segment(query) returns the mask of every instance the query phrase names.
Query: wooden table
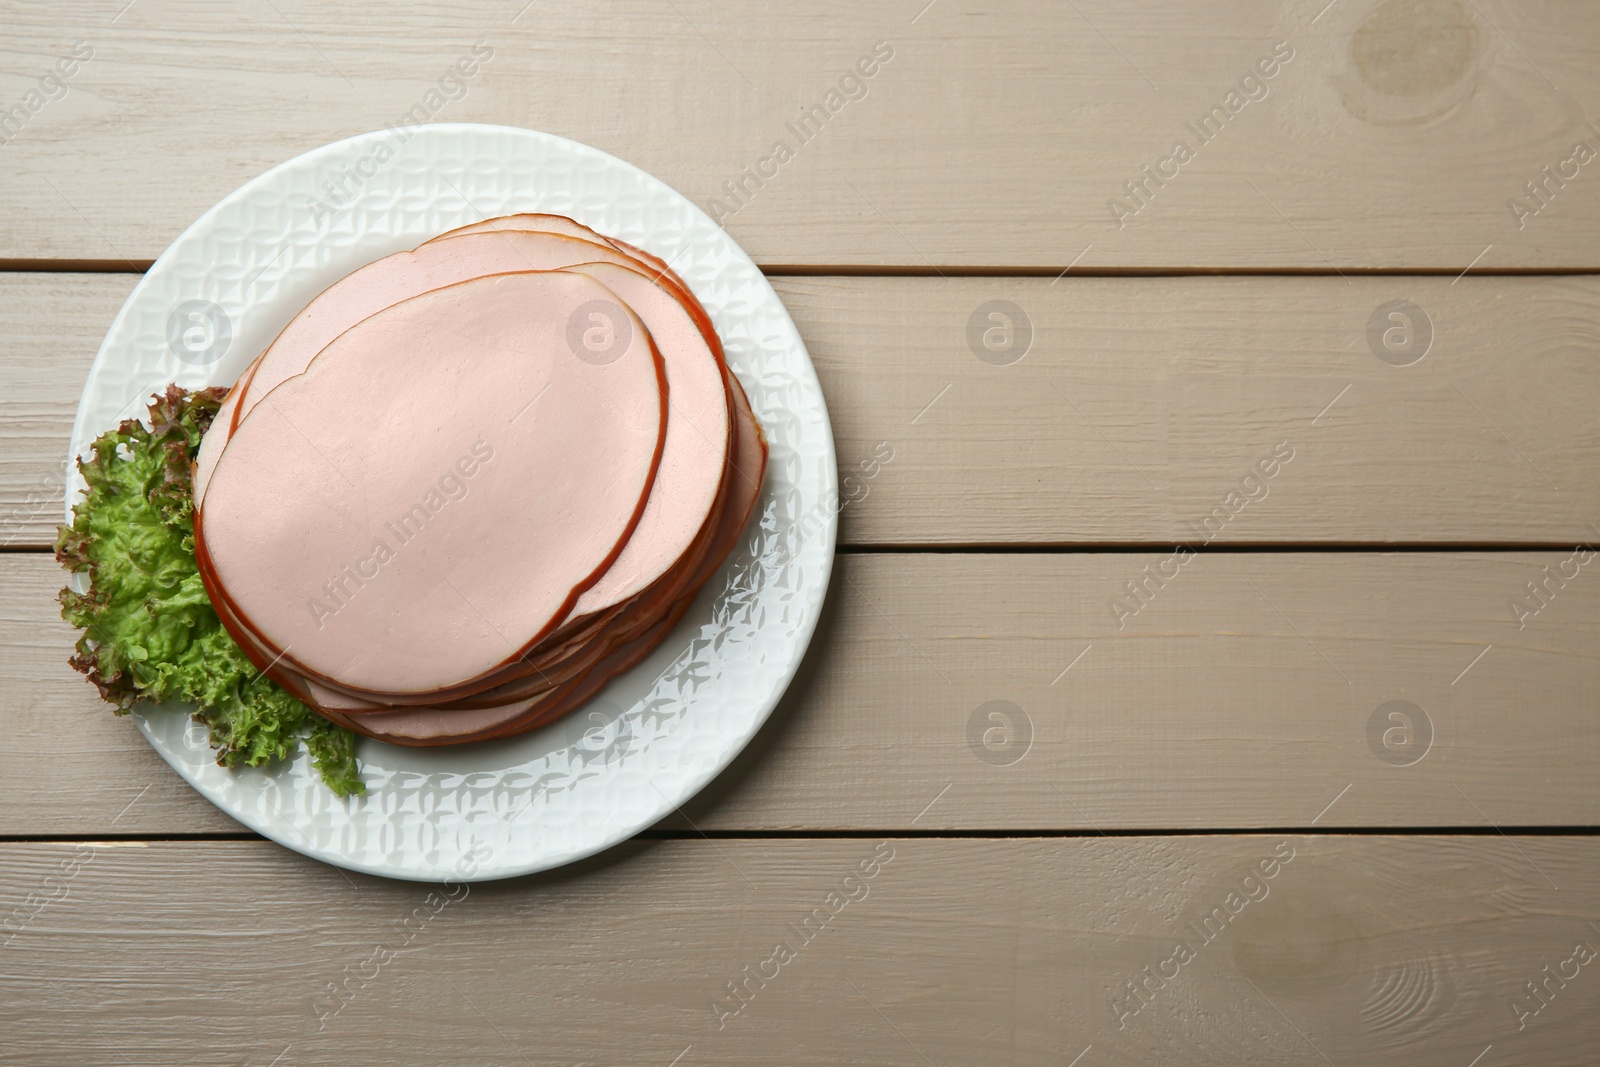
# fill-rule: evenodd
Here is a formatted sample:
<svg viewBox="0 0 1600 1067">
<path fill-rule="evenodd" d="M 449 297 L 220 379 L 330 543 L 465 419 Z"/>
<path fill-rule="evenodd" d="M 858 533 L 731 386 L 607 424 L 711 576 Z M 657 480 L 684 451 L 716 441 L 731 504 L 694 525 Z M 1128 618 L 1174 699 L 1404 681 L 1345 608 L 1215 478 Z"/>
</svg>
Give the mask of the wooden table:
<svg viewBox="0 0 1600 1067">
<path fill-rule="evenodd" d="M 1600 1037 L 1600 792 L 1600 563 L 1600 359 L 1600 10 L 1586 0 L 1065 0 L 711 5 L 700 0 L 406 5 L 7 0 L 0 106 L 24 105 L 0 140 L 0 517 L 0 916 L 0 1062 L 25 1064 L 615 1063 L 668 1064 L 1589 1064 Z M 711 210 L 772 277 L 816 360 L 851 485 L 830 604 L 801 676 L 750 750 L 680 816 L 589 863 L 453 895 L 336 871 L 244 832 L 173 775 L 65 664 L 72 635 L 57 617 L 52 541 L 70 423 L 92 354 L 140 271 L 198 214 L 246 179 L 301 150 L 407 118 L 530 126 L 591 143 L 649 170 Z"/>
</svg>

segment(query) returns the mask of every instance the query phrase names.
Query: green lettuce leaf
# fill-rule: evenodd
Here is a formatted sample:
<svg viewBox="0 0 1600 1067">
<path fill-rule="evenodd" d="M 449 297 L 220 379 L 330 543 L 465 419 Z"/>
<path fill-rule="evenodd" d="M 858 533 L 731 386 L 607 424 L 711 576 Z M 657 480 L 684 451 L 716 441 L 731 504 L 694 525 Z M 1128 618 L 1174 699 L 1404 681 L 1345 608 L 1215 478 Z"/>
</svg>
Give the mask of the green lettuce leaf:
<svg viewBox="0 0 1600 1067">
<path fill-rule="evenodd" d="M 184 701 L 198 705 L 193 718 L 207 727 L 220 766 L 264 766 L 293 756 L 303 743 L 326 784 L 340 796 L 365 793 L 354 755 L 354 735 L 317 715 L 257 670 L 221 624 L 201 581 L 194 555 L 191 468 L 202 437 L 219 408 L 225 390 L 186 391 L 173 384 L 150 404 L 150 428 L 130 419 L 93 442 L 91 458 L 78 460 L 88 493 L 76 506 L 72 525 L 60 527 L 55 556 L 68 570 L 88 575 L 88 593 L 64 589 L 60 595 L 63 617 L 82 631 L 70 664 L 89 678 L 121 715 L 138 702 Z"/>
</svg>

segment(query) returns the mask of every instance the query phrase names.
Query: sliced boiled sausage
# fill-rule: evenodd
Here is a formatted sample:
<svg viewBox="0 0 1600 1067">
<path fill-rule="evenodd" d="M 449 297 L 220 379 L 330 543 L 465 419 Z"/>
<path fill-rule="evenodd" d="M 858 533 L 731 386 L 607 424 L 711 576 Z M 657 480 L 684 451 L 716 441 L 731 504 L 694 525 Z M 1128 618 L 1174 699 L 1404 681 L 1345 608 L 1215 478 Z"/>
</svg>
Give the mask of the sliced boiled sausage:
<svg viewBox="0 0 1600 1067">
<path fill-rule="evenodd" d="M 661 351 L 670 389 L 667 434 L 660 469 L 637 530 L 607 572 L 580 597 L 571 614 L 576 618 L 612 607 L 639 593 L 663 576 L 689 549 L 705 523 L 720 489 L 729 447 L 731 423 L 727 387 L 719 361 L 705 343 L 696 324 L 672 295 L 635 271 L 614 264 L 590 263 L 570 268 L 595 278 L 616 294 L 646 324 Z"/>
<path fill-rule="evenodd" d="M 375 739 L 408 746 L 437 746 L 513 736 L 552 722 L 598 692 L 611 677 L 636 665 L 666 637 L 707 579 L 721 567 L 736 546 L 759 499 L 767 455 L 767 443 L 736 378 L 731 381 L 737 429 L 728 498 L 709 549 L 686 583 L 679 599 L 667 605 L 664 613 L 646 623 L 639 631 L 619 635 L 605 647 L 603 658 L 581 676 L 552 689 L 511 700 L 496 708 L 472 708 L 469 714 L 450 707 L 400 709 L 397 714 L 354 715 L 324 710 L 325 715 L 350 729 Z"/>
<path fill-rule="evenodd" d="M 636 261 L 613 248 L 563 234 L 518 232 L 475 234 L 427 243 L 416 250 L 394 254 L 360 268 L 324 291 L 290 322 L 267 349 L 244 386 L 244 395 L 227 430 L 235 433 L 261 398 L 287 379 L 302 372 L 329 343 L 362 320 L 404 300 L 441 287 L 492 274 L 553 269 L 591 261 L 607 261 L 627 265 Z M 194 499 L 202 507 L 209 483 L 210 469 L 196 469 Z"/>
<path fill-rule="evenodd" d="M 307 670 L 374 693 L 432 692 L 469 682 L 513 661 L 548 634 L 621 552 L 644 510 L 665 442 L 668 389 L 662 362 L 645 327 L 610 290 L 588 275 L 554 271 L 494 275 L 435 289 L 381 310 L 342 334 L 301 370 L 255 400 L 216 465 L 196 521 L 214 575 L 231 605 L 268 646 Z M 568 340 L 585 307 L 618 308 L 610 350 L 593 352 Z"/>
</svg>

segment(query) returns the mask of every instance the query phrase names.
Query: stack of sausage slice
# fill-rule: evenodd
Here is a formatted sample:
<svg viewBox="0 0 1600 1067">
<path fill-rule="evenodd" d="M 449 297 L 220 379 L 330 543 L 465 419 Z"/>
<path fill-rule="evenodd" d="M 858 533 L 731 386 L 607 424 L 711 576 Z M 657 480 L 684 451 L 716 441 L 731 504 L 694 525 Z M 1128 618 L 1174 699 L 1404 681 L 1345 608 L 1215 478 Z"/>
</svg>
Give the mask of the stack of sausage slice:
<svg viewBox="0 0 1600 1067">
<path fill-rule="evenodd" d="M 573 710 L 661 641 L 735 546 L 754 509 L 765 470 L 767 445 L 704 309 L 666 263 L 559 215 L 516 215 L 467 226 L 357 270 L 312 300 L 240 378 L 201 444 L 194 473 L 196 555 L 204 583 L 223 623 L 259 668 L 319 714 L 368 736 L 405 745 L 438 745 L 510 736 L 548 723 Z"/>
</svg>

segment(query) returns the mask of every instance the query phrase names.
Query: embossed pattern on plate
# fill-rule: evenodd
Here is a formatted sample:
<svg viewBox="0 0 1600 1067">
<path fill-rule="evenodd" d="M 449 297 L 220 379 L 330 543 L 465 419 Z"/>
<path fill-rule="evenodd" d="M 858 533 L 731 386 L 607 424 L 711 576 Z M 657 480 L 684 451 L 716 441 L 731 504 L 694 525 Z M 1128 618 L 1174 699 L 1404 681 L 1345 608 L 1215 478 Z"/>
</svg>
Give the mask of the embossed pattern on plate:
<svg viewBox="0 0 1600 1067">
<path fill-rule="evenodd" d="M 362 739 L 357 746 L 369 791 L 363 798 L 340 799 L 322 785 L 305 755 L 269 772 L 216 767 L 201 729 L 176 707 L 137 712 L 138 727 L 168 763 L 213 803 L 251 829 L 306 855 L 365 873 L 423 881 L 494 879 L 543 870 L 593 854 L 653 824 L 692 796 L 727 765 L 763 724 L 797 670 L 824 600 L 833 556 L 838 506 L 833 441 L 823 397 L 804 345 L 776 293 L 742 250 L 690 201 L 647 174 L 598 150 L 550 135 L 510 127 L 443 124 L 369 133 L 313 150 L 258 176 L 202 215 L 152 266 L 116 317 L 90 371 L 75 422 L 72 456 L 123 418 L 141 416 L 147 396 L 172 380 L 188 387 L 230 383 L 295 313 L 327 285 L 367 262 L 478 219 L 518 212 L 562 213 L 663 257 L 703 302 L 769 439 L 771 454 L 764 494 L 741 546 L 660 649 L 565 721 L 508 742 L 412 750 Z M 173 312 L 192 301 L 210 302 L 226 316 L 226 331 L 209 319 Z M 68 508 L 83 486 L 74 470 Z M 201 330 L 185 347 L 183 329 Z"/>
</svg>

